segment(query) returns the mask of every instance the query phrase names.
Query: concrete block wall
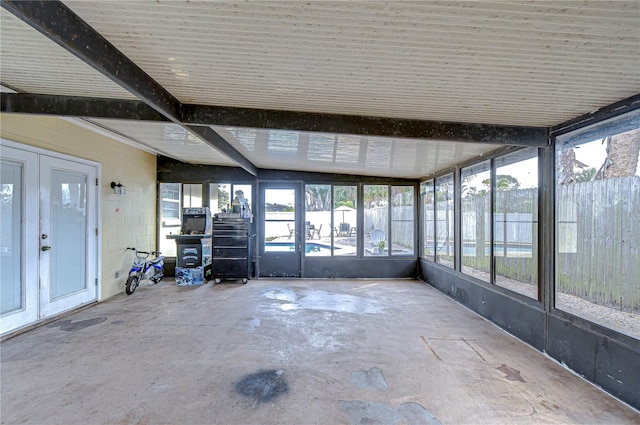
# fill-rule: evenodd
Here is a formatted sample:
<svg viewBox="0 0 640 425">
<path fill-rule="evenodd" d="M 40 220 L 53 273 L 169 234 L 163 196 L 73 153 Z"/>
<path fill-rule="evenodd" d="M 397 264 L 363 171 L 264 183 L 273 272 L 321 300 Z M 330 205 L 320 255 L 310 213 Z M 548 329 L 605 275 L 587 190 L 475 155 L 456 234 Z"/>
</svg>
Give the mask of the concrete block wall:
<svg viewBox="0 0 640 425">
<path fill-rule="evenodd" d="M 101 202 L 101 269 L 99 273 L 101 281 L 100 301 L 124 292 L 124 283 L 134 255 L 124 249 L 129 246 L 135 246 L 144 250 L 154 249 L 156 242 L 156 156 L 147 152 L 122 143 L 61 118 L 44 116 L 9 114 L 1 114 L 0 134 L 3 138 L 28 145 L 100 163 L 102 174 L 99 178 Z M 126 189 L 125 195 L 115 195 L 110 185 L 112 181 L 123 184 Z M 115 278 L 118 271 L 120 278 Z"/>
</svg>

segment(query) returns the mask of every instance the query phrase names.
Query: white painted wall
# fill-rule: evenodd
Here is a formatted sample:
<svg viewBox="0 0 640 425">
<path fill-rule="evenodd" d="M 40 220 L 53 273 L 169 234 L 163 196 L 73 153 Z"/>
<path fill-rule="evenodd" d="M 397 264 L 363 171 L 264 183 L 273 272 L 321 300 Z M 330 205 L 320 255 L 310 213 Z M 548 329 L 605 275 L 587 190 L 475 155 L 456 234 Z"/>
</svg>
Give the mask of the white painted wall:
<svg viewBox="0 0 640 425">
<path fill-rule="evenodd" d="M 59 118 L 44 116 L 9 114 L 0 114 L 0 137 L 17 142 L 98 162 L 102 165 L 102 174 L 100 178 L 101 206 L 102 270 L 98 271 L 101 278 L 101 301 L 124 291 L 124 282 L 134 255 L 124 249 L 129 246 L 135 246 L 141 249 L 154 249 L 156 241 L 156 155 L 145 152 Z M 109 184 L 113 181 L 122 183 L 126 188 L 126 195 L 115 195 Z M 120 273 L 120 278 L 115 278 L 116 270 Z"/>
</svg>

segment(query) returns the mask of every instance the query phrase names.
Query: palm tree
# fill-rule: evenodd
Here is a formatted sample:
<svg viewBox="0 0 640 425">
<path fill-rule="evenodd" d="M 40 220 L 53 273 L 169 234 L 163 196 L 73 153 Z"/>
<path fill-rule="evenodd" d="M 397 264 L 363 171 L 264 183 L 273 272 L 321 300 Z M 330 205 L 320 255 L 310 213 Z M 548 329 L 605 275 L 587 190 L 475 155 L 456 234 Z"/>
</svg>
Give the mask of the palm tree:
<svg viewBox="0 0 640 425">
<path fill-rule="evenodd" d="M 364 197 L 364 202 L 367 207 L 370 207 L 374 205 L 383 205 L 388 203 L 388 186 L 384 185 L 369 185 L 365 186 Z"/>
<path fill-rule="evenodd" d="M 575 175 L 575 183 L 581 183 L 593 181 L 595 176 L 596 176 L 597 171 L 595 168 L 591 167 L 591 168 L 584 169 L 579 173 Z"/>
<path fill-rule="evenodd" d="M 640 151 L 640 129 L 635 129 L 627 132 L 607 137 L 603 140 L 606 146 L 607 157 L 595 176 L 596 180 L 619 177 L 627 177 L 635 175 L 638 165 L 638 158 Z"/>
<path fill-rule="evenodd" d="M 305 202 L 307 211 L 326 211 L 330 209 L 331 185 L 307 185 L 305 188 Z"/>
<path fill-rule="evenodd" d="M 343 205 L 352 208 L 356 207 L 357 190 L 357 186 L 334 186 L 334 208 L 338 207 Z"/>
<path fill-rule="evenodd" d="M 225 190 L 225 185 L 221 184 L 218 184 L 218 205 L 220 209 L 227 206 L 230 202 L 230 198 L 229 194 L 230 193 Z"/>
<path fill-rule="evenodd" d="M 558 182 L 560 185 L 573 183 L 575 180 L 575 173 L 574 168 L 576 161 L 575 152 L 573 147 L 563 147 L 560 152 L 560 157 L 556 166 L 557 168 L 557 176 Z"/>
</svg>

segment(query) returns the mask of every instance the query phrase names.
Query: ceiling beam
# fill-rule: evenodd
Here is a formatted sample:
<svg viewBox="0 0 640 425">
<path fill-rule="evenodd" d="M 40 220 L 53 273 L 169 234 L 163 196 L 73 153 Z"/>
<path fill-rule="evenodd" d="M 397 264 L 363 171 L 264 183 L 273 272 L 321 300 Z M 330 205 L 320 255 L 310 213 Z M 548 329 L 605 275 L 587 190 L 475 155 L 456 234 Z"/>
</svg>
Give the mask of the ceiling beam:
<svg viewBox="0 0 640 425">
<path fill-rule="evenodd" d="M 134 120 L 148 122 L 170 122 L 168 118 L 141 101 L 52 95 L 47 95 L 16 93 L 0 93 L 0 112 L 9 113 L 87 118 Z M 209 127 L 181 125 L 186 129 L 202 139 L 211 146 L 237 163 L 242 168 L 256 177 L 258 173 L 257 167 L 216 132 Z M 109 130 L 109 127 L 102 127 Z"/>
<path fill-rule="evenodd" d="M 556 126 L 550 128 L 550 135 L 555 136 L 574 131 L 594 124 L 598 124 L 609 119 L 626 113 L 640 109 L 640 94 L 635 95 L 627 98 L 589 113 L 573 119 Z"/>
<path fill-rule="evenodd" d="M 401 138 L 412 138 L 458 142 L 481 143 L 543 147 L 548 146 L 549 141 L 547 128 L 447 122 L 336 114 L 300 112 L 183 104 L 181 120 L 184 124 L 199 125 L 212 125 L 255 128 L 319 132 Z"/>
<path fill-rule="evenodd" d="M 165 116 L 141 101 L 103 98 L 94 98 L 37 94 L 0 93 L 1 100 L 0 111 L 4 113 L 12 113 L 80 117 L 152 121 L 170 121 Z"/>
<path fill-rule="evenodd" d="M 60 1 L 26 1 L 2 0 L 2 6 L 28 24 L 137 97 L 154 109 L 172 121 L 179 122 L 180 102 L 112 44 Z"/>
<path fill-rule="evenodd" d="M 202 126 L 192 126 L 186 125 L 185 128 L 204 140 L 213 147 L 236 162 L 242 168 L 256 177 L 258 174 L 258 168 L 231 145 L 226 140 L 210 127 Z"/>
<path fill-rule="evenodd" d="M 548 145 L 547 129 L 539 127 L 526 127 L 483 124 L 440 122 L 391 118 L 283 111 L 228 107 L 182 104 L 179 116 L 180 123 L 191 127 L 216 125 L 225 126 L 362 135 L 384 137 L 395 137 L 462 142 L 544 147 Z M 148 107 L 143 102 L 122 100 L 46 95 L 2 93 L 1 112 L 8 113 L 38 114 L 154 121 L 161 121 L 168 118 Z M 210 141 L 215 146 L 220 144 L 219 138 Z"/>
<path fill-rule="evenodd" d="M 134 95 L 147 105 L 169 120 L 180 124 L 181 102 L 176 98 L 88 24 L 61 2 L 56 0 L 31 1 L 2 0 L 2 7 L 9 11 L 28 24 Z M 115 115 L 122 115 L 124 111 L 116 112 L 109 107 L 109 102 L 102 106 L 98 106 L 96 100 L 90 101 L 85 100 L 84 107 L 88 108 L 84 113 L 80 110 L 83 106 L 75 103 L 83 103 L 78 97 L 72 102 L 62 99 L 58 100 L 68 105 L 62 105 L 50 97 L 47 102 L 51 112 L 72 105 L 76 108 L 75 113 L 54 113 L 58 115 L 86 116 L 91 111 L 103 112 L 103 117 L 109 111 Z M 222 151 L 243 168 L 257 172 L 254 165 L 212 130 L 205 132 L 210 139 L 205 140 L 213 146 L 227 146 Z M 133 112 L 129 119 L 142 119 Z M 132 109 L 139 112 L 142 108 L 129 104 Z M 32 97 L 31 102 L 38 103 L 38 99 Z M 5 97 L 3 93 L 3 112 L 5 105 Z M 143 116 L 152 117 L 148 111 Z M 119 116 L 111 116 L 110 118 L 122 118 Z M 233 156 L 228 154 L 234 150 Z M 153 116 L 156 121 L 158 116 Z"/>
</svg>

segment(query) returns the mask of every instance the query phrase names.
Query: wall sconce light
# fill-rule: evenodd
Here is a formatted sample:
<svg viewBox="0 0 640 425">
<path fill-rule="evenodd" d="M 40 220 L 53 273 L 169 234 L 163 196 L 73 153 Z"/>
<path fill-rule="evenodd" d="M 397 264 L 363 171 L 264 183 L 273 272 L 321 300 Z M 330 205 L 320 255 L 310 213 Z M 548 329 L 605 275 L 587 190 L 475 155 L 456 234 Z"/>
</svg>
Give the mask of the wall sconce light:
<svg viewBox="0 0 640 425">
<path fill-rule="evenodd" d="M 120 183 L 111 182 L 111 187 L 114 191 L 114 194 L 123 195 L 126 193 L 126 189 L 125 186 Z"/>
</svg>

